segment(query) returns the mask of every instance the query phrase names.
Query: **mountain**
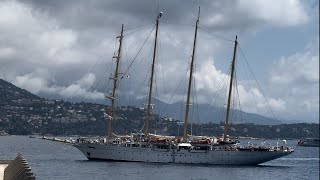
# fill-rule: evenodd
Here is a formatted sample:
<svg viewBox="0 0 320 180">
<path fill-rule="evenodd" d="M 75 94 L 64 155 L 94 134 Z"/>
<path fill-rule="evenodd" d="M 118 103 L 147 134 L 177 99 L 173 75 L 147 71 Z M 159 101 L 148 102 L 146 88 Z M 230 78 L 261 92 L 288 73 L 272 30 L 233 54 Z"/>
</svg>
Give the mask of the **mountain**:
<svg viewBox="0 0 320 180">
<path fill-rule="evenodd" d="M 0 79 L 0 133 L 5 132 L 11 134 L 21 134 L 21 135 L 34 133 L 41 134 L 95 134 L 105 134 L 106 130 L 106 124 L 105 117 L 106 106 L 101 104 L 85 103 L 73 103 L 60 100 L 50 100 L 36 96 L 23 89 L 17 87 L 12 84 Z M 140 131 L 145 112 L 139 108 L 129 107 L 119 107 L 117 110 L 118 115 L 114 124 L 113 123 L 115 132 L 120 132 Z"/>
<path fill-rule="evenodd" d="M 25 90 L 15 86 L 12 84 L 2 79 L 0 79 L 0 103 L 1 105 L 5 105 L 14 100 L 21 99 L 41 99 L 41 98 Z"/>
<path fill-rule="evenodd" d="M 50 135 L 105 135 L 107 130 L 105 115 L 106 109 L 105 105 L 93 103 L 75 103 L 59 100 L 49 100 L 32 94 L 27 91 L 17 87 L 12 84 L 0 79 L 0 135 L 5 133 L 21 135 L 33 134 Z M 319 124 L 308 124 L 304 123 L 294 124 L 269 125 L 241 124 L 236 124 L 231 121 L 229 133 L 230 136 L 258 137 L 265 138 L 290 138 L 319 137 Z M 129 134 L 132 132 L 139 132 L 143 130 L 143 126 L 145 119 L 145 110 L 132 106 L 118 106 L 113 122 L 113 132 L 117 134 Z M 156 114 L 150 120 L 150 127 L 149 132 L 167 135 L 176 135 L 181 136 L 183 128 L 180 121 L 175 120 L 171 118 L 164 118 Z M 198 123 L 194 121 L 188 127 L 188 132 L 197 135 L 207 135 L 220 136 L 223 132 L 224 123 Z M 166 113 L 179 114 L 178 107 L 181 109 L 177 104 L 170 105 L 163 103 L 157 103 L 159 107 L 167 109 Z M 257 117 L 262 118 L 258 115 L 252 114 L 247 115 L 251 118 Z M 134 101 L 141 107 L 143 101 Z M 199 108 L 209 108 L 205 105 L 199 105 Z M 212 111 L 216 110 L 213 107 Z"/>
<path fill-rule="evenodd" d="M 193 104 L 190 114 L 193 114 L 190 119 L 190 122 L 197 123 L 210 123 L 208 122 L 217 123 L 224 122 L 225 120 L 226 109 L 221 107 L 217 107 L 206 104 Z M 282 122 L 278 120 L 260 115 L 251 113 L 247 113 L 239 110 L 231 110 L 230 123 L 236 123 L 234 124 L 245 123 L 250 123 L 264 125 L 272 125 L 281 124 Z M 153 98 L 152 103 L 153 101 L 155 105 L 154 109 L 155 113 L 163 117 L 170 117 L 176 120 L 183 121 L 185 108 L 183 102 L 179 102 L 168 104 L 157 99 Z M 1 93 L 0 97 L 1 103 L 7 104 L 9 100 L 10 101 L 18 98 L 21 99 L 26 99 L 30 98 L 37 99 L 41 99 L 41 98 L 23 89 L 17 87 L 5 81 L 0 79 L 0 91 Z M 137 107 L 143 107 L 145 101 L 141 99 L 131 99 L 129 105 Z M 106 105 L 107 101 L 103 101 L 94 101 L 93 103 Z M 73 100 L 72 102 L 77 103 L 82 103 L 81 99 L 77 99 L 77 101 Z M 125 102 L 120 105 L 122 106 L 126 106 Z M 6 86 L 9 88 L 1 88 Z M 52 95 L 50 99 L 53 99 Z"/>
<path fill-rule="evenodd" d="M 226 108 L 213 106 L 208 104 L 192 104 L 190 112 L 194 115 L 189 118 L 190 122 L 197 123 L 219 123 L 225 121 Z M 231 113 L 229 121 L 231 123 L 239 124 L 240 123 L 250 123 L 262 125 L 274 125 L 280 124 L 284 123 L 280 120 L 264 116 L 258 114 L 250 113 L 234 109 L 231 109 Z M 152 102 L 154 105 L 154 112 L 159 115 L 163 117 L 168 117 L 172 118 L 176 120 L 184 121 L 185 102 L 177 102 L 170 104 L 164 102 L 156 98 L 152 98 Z M 139 107 L 143 108 L 147 102 L 146 97 L 138 99 L 134 98 L 122 97 L 121 102 L 118 106 L 130 106 Z M 90 101 L 89 102 L 98 104 L 102 104 L 107 105 L 108 101 L 106 100 L 96 100 Z M 74 98 L 69 101 L 76 103 L 88 101 L 80 98 Z M 45 95 L 45 97 L 52 99 L 62 99 L 62 97 L 56 96 L 51 96 Z M 300 121 L 296 121 L 297 124 Z"/>
<path fill-rule="evenodd" d="M 222 107 L 217 107 L 207 104 L 192 104 L 190 111 L 191 117 L 189 118 L 190 122 L 197 123 L 216 123 L 225 122 L 226 108 Z M 256 114 L 252 113 L 249 113 L 234 109 L 231 109 L 230 117 L 229 122 L 234 124 L 247 123 L 251 123 L 261 125 L 276 125 L 283 123 L 279 120 L 275 119 Z M 160 100 L 153 98 L 152 100 L 153 104 L 155 104 L 154 108 L 154 112 L 159 115 L 163 117 L 170 117 L 176 120 L 184 121 L 185 106 L 185 102 L 177 102 L 170 104 L 168 104 Z M 135 100 L 130 100 L 132 106 L 141 107 L 147 103 L 141 99 L 137 99 Z"/>
</svg>

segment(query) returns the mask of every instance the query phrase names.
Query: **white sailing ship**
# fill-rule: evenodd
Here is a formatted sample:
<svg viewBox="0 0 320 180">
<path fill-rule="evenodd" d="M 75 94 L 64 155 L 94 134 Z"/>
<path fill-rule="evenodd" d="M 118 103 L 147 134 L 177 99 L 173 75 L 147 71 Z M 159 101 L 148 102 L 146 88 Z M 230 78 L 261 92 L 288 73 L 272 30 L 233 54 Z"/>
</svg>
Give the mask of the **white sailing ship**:
<svg viewBox="0 0 320 180">
<path fill-rule="evenodd" d="M 108 134 L 107 138 L 97 140 L 83 139 L 78 139 L 74 146 L 80 150 L 88 159 L 95 159 L 115 161 L 125 161 L 163 163 L 209 164 L 222 165 L 256 165 L 281 157 L 291 154 L 294 150 L 286 146 L 285 142 L 282 146 L 257 146 L 249 145 L 243 146 L 229 139 L 227 134 L 228 126 L 228 121 L 230 110 L 230 103 L 232 88 L 232 84 L 235 65 L 235 60 L 237 48 L 237 37 L 235 43 L 231 68 L 231 76 L 228 97 L 228 101 L 225 125 L 223 138 L 219 139 L 203 136 L 188 136 L 187 132 L 188 122 L 188 115 L 190 103 L 190 98 L 195 49 L 196 48 L 197 32 L 199 23 L 200 7 L 196 23 L 192 58 L 190 66 L 190 72 L 186 105 L 184 128 L 184 134 L 183 138 L 168 136 L 163 136 L 151 134 L 148 131 L 150 115 L 152 107 L 151 100 L 154 71 L 157 43 L 159 20 L 163 14 L 160 12 L 156 19 L 156 25 L 154 47 L 147 108 L 146 119 L 144 126 L 144 134 L 140 133 L 123 136 L 113 136 L 111 126 L 115 111 L 116 89 L 117 88 L 118 72 L 123 34 L 123 24 L 119 38 L 119 48 L 115 57 L 116 61 L 116 66 L 113 79 L 113 91 L 107 98 L 111 100 L 111 105 L 107 116 L 108 126 Z"/>
</svg>

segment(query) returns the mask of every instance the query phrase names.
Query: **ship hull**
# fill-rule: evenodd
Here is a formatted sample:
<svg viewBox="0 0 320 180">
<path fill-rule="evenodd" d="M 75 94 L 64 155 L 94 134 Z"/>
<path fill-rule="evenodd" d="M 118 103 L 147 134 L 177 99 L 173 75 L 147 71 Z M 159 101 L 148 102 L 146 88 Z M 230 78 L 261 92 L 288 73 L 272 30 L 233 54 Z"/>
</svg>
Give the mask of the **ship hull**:
<svg viewBox="0 0 320 180">
<path fill-rule="evenodd" d="M 149 162 L 158 163 L 170 163 L 193 164 L 201 164 L 224 165 L 255 165 L 259 164 L 278 158 L 291 154 L 292 152 L 288 150 L 276 151 L 245 151 L 233 150 L 229 151 L 225 150 L 187 150 L 183 149 L 179 150 L 175 149 L 162 149 L 154 148 L 132 147 L 120 146 L 101 144 L 75 144 L 74 146 L 80 150 L 88 159 L 93 159 L 115 161 Z"/>
</svg>

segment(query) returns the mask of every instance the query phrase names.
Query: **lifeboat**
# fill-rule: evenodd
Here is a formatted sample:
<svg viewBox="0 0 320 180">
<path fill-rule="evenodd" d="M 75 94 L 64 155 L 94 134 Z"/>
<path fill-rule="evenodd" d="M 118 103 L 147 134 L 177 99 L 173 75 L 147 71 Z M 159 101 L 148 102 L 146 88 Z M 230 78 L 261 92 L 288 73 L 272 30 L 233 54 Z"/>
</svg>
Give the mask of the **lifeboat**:
<svg viewBox="0 0 320 180">
<path fill-rule="evenodd" d="M 152 144 L 167 144 L 169 141 L 169 139 L 165 138 L 158 138 L 154 139 L 151 139 L 150 142 Z"/>
<path fill-rule="evenodd" d="M 204 139 L 200 140 L 194 140 L 189 143 L 194 147 L 196 148 L 194 149 L 201 149 L 205 150 L 209 148 L 211 144 L 211 143 L 210 139 Z"/>
<path fill-rule="evenodd" d="M 203 139 L 205 140 L 195 140 L 190 142 L 191 145 L 199 144 L 203 145 L 207 145 L 211 143 L 212 142 L 208 139 Z"/>
</svg>

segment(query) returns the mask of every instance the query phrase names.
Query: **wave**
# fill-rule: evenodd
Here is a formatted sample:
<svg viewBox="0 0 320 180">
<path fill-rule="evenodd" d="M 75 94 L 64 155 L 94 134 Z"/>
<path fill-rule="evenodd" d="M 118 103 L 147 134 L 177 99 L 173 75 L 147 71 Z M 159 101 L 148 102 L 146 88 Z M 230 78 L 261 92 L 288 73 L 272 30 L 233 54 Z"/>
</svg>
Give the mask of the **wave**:
<svg viewBox="0 0 320 180">
<path fill-rule="evenodd" d="M 319 161 L 320 159 L 318 158 L 279 158 L 282 160 L 288 160 L 291 161 L 289 160 L 294 161 Z"/>
</svg>

